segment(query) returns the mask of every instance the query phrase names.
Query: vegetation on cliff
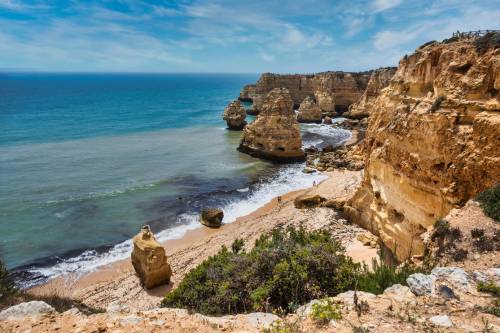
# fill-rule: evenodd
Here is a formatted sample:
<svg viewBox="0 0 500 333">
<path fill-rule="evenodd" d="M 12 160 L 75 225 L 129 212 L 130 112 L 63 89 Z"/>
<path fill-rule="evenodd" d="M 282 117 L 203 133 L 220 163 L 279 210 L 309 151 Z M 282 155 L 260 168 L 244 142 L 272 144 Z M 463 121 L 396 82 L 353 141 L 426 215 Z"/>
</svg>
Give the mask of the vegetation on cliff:
<svg viewBox="0 0 500 333">
<path fill-rule="evenodd" d="M 12 281 L 6 268 L 2 261 L 0 259 L 0 303 L 1 303 L 7 298 L 15 293 L 16 293 L 17 289 L 13 281 Z"/>
<path fill-rule="evenodd" d="M 477 200 L 480 204 L 485 214 L 493 219 L 498 222 L 500 222 L 500 184 L 492 188 L 484 191 L 477 196 Z"/>
<path fill-rule="evenodd" d="M 167 295 L 162 303 L 163 307 L 174 307 L 187 308 L 205 314 L 219 315 L 258 311 L 288 313 L 310 300 L 328 296 L 333 296 L 345 291 L 355 289 L 378 293 L 394 283 L 406 284 L 406 277 L 415 271 L 408 267 L 403 270 L 376 264 L 374 272 L 362 267 L 345 254 L 344 248 L 334 240 L 329 232 L 322 230 L 309 232 L 301 228 L 288 227 L 287 229 L 276 228 L 270 234 L 261 236 L 256 242 L 254 248 L 248 252 L 243 251 L 241 240 L 232 246 L 232 252 L 224 246 L 217 255 L 209 258 L 187 274 L 177 289 Z"/>
</svg>

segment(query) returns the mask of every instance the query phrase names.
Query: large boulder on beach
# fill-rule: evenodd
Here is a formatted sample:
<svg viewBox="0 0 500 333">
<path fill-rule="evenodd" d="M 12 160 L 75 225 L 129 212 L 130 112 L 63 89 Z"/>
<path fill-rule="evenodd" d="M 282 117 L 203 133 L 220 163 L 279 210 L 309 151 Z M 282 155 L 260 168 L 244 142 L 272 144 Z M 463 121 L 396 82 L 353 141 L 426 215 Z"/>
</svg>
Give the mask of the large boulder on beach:
<svg viewBox="0 0 500 333">
<path fill-rule="evenodd" d="M 140 279 L 143 286 L 148 289 L 161 285 L 169 283 L 172 273 L 171 268 L 167 261 L 167 257 L 164 249 L 155 238 L 149 226 L 144 226 L 138 234 L 133 239 L 134 248 L 131 257 L 132 263 L 135 270 Z"/>
<path fill-rule="evenodd" d="M 322 112 L 318 105 L 317 105 L 312 97 L 308 96 L 301 103 L 298 111 L 297 118 L 298 122 L 305 123 L 321 123 L 322 119 Z"/>
<path fill-rule="evenodd" d="M 296 198 L 294 201 L 294 206 L 299 209 L 309 208 L 313 208 L 321 206 L 325 201 L 326 199 L 318 195 L 310 195 L 306 194 Z"/>
<path fill-rule="evenodd" d="M 214 228 L 217 228 L 221 226 L 224 215 L 222 210 L 218 208 L 211 208 L 207 209 L 204 209 L 201 214 L 200 219 L 200 221 L 203 225 Z"/>
<path fill-rule="evenodd" d="M 230 103 L 225 109 L 223 113 L 223 119 L 227 122 L 228 129 L 233 130 L 242 130 L 245 126 L 247 124 L 245 120 L 247 114 L 245 110 L 241 105 L 240 101 L 237 100 Z"/>
<path fill-rule="evenodd" d="M 286 88 L 274 88 L 267 96 L 255 121 L 245 127 L 238 150 L 249 155 L 279 162 L 285 162 L 302 161 L 306 158 L 302 148 L 302 143 L 300 129 L 293 110 L 293 102 L 289 92 Z"/>
</svg>

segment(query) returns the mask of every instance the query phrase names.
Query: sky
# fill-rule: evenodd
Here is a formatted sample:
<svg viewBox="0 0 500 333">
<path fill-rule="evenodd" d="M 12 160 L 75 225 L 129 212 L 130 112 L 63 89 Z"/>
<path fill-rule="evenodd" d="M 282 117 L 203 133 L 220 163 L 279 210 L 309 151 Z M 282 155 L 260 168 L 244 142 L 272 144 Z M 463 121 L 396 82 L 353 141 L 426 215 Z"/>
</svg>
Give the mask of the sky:
<svg viewBox="0 0 500 333">
<path fill-rule="evenodd" d="M 308 73 L 330 70 L 361 71 L 386 66 L 396 66 L 401 57 L 412 52 L 420 45 L 431 40 L 440 40 L 450 37 L 452 32 L 482 29 L 500 29 L 500 0 L 421 0 L 417 1 L 399 0 L 289 0 L 285 1 L 265 0 L 238 1 L 220 0 L 181 0 L 177 1 L 117 0 L 86 1 L 82 0 L 52 1 L 0 0 L 0 71 L 93 72 L 186 72 L 253 73 L 271 72 L 284 73 Z"/>
</svg>

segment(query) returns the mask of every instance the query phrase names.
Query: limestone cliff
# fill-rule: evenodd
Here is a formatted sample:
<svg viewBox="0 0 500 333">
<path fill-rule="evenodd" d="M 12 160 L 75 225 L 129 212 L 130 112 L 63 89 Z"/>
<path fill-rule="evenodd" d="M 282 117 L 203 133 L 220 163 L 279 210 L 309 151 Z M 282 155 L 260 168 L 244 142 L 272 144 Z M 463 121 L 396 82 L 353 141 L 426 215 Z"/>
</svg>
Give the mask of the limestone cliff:
<svg viewBox="0 0 500 333">
<path fill-rule="evenodd" d="M 322 113 L 319 107 L 310 96 L 309 96 L 304 99 L 300 105 L 297 116 L 297 121 L 304 123 L 321 123 L 322 119 Z"/>
<path fill-rule="evenodd" d="M 229 129 L 232 130 L 242 130 L 247 123 L 246 123 L 245 119 L 247 115 L 245 109 L 241 105 L 240 101 L 236 100 L 231 102 L 225 109 L 223 113 L 223 120 L 225 120 Z"/>
<path fill-rule="evenodd" d="M 381 92 L 381 90 L 388 86 L 390 80 L 396 72 L 397 67 L 388 67 L 384 68 L 380 68 L 373 71 L 368 82 L 367 87 L 362 96 L 357 102 L 349 106 L 349 111 L 343 115 L 352 118 L 361 118 L 368 117 L 371 110 L 373 110 L 375 101 Z"/>
<path fill-rule="evenodd" d="M 267 96 L 255 121 L 245 127 L 243 133 L 240 145 L 238 150 L 256 157 L 259 157 L 280 162 L 286 162 L 304 160 L 305 156 L 301 148 L 302 144 L 300 129 L 293 110 L 293 103 L 290 94 L 286 88 L 275 88 Z"/>
<path fill-rule="evenodd" d="M 391 82 L 374 103 L 365 140 L 365 170 L 363 184 L 345 208 L 346 213 L 357 223 L 379 235 L 383 242 L 400 260 L 412 255 L 421 255 L 423 251 L 421 235 L 439 218 L 445 216 L 454 207 L 460 206 L 480 192 L 500 181 L 500 60 L 499 35 L 495 34 L 475 39 L 460 40 L 450 43 L 434 43 L 419 49 L 413 54 L 402 59 L 396 73 Z"/>
<path fill-rule="evenodd" d="M 256 87 L 255 84 L 248 84 L 250 85 L 245 85 L 241 91 L 239 97 L 237 98 L 241 101 L 247 102 L 251 102 L 253 99 L 255 95 L 255 91 Z"/>
<path fill-rule="evenodd" d="M 253 107 L 257 112 L 261 109 L 265 98 L 269 92 L 275 88 L 288 88 L 295 108 L 298 108 L 301 102 L 308 96 L 314 97 L 325 115 L 334 115 L 335 111 L 342 112 L 361 97 L 366 88 L 371 72 L 354 73 L 338 71 L 320 73 L 307 75 L 298 74 L 286 75 L 267 73 L 262 74 L 257 83 L 253 86 L 251 85 L 245 86 L 240 94 L 240 99 L 253 101 Z"/>
</svg>

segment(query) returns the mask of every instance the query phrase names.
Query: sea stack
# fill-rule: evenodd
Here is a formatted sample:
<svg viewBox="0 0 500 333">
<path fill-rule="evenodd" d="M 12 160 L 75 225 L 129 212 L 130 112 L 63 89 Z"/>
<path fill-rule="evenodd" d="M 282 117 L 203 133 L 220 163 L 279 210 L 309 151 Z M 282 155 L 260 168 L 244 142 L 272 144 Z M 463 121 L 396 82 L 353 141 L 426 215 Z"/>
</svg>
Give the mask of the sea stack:
<svg viewBox="0 0 500 333">
<path fill-rule="evenodd" d="M 167 257 L 165 253 L 165 249 L 161 246 L 155 238 L 149 226 L 145 225 L 141 230 L 133 239 L 134 248 L 131 257 L 132 263 L 135 270 L 140 279 L 143 286 L 147 289 L 153 288 L 157 286 L 169 283 L 172 272 L 170 266 L 167 261 Z"/>
<path fill-rule="evenodd" d="M 297 118 L 298 122 L 305 123 L 321 123 L 322 119 L 322 112 L 318 105 L 315 102 L 312 97 L 308 96 L 301 103 L 298 111 Z"/>
<path fill-rule="evenodd" d="M 223 119 L 227 122 L 228 129 L 233 130 L 242 130 L 245 126 L 247 124 L 245 120 L 246 116 L 246 112 L 239 101 L 237 100 L 230 103 L 225 109 L 223 115 Z"/>
<path fill-rule="evenodd" d="M 294 103 L 287 88 L 274 88 L 267 96 L 263 104 L 259 114 L 254 122 L 245 127 L 240 145 L 238 151 L 254 156 L 278 162 L 283 162 L 304 161 L 305 155 L 301 148 L 302 144 L 299 125 L 296 119 L 293 109 Z"/>
</svg>

